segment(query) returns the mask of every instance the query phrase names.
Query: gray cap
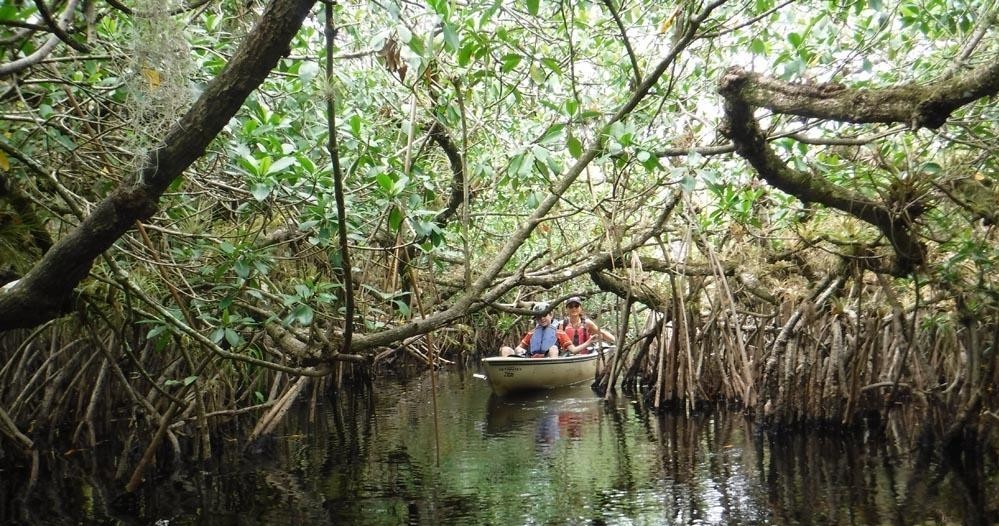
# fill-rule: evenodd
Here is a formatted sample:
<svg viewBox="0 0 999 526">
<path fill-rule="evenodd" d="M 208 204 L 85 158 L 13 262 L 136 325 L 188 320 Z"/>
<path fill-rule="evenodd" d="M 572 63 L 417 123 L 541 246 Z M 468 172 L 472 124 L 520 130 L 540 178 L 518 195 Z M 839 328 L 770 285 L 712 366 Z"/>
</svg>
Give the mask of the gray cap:
<svg viewBox="0 0 999 526">
<path fill-rule="evenodd" d="M 569 305 L 574 303 L 576 304 L 580 304 L 581 306 L 581 298 L 578 296 L 573 296 L 567 299 L 566 301 L 566 305 Z"/>
<path fill-rule="evenodd" d="M 539 301 L 534 304 L 531 309 L 532 313 L 535 317 L 539 317 L 545 315 L 550 309 L 549 303 L 544 301 Z"/>
</svg>

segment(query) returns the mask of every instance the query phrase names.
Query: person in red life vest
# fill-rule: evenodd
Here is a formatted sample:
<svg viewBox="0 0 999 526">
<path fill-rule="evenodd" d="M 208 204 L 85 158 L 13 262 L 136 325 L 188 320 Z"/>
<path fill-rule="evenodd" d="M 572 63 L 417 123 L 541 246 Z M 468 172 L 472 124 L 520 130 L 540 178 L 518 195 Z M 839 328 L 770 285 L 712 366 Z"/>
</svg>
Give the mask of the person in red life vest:
<svg viewBox="0 0 999 526">
<path fill-rule="evenodd" d="M 553 326 L 549 304 L 545 302 L 537 302 L 532 308 L 532 312 L 535 323 L 535 328 L 525 334 L 516 348 L 505 346 L 501 347 L 500 356 L 549 357 L 558 357 L 560 351 L 574 354 L 585 349 L 585 345 L 575 346 L 565 332 Z"/>
<path fill-rule="evenodd" d="M 590 346 L 603 340 L 613 342 L 616 338 L 607 331 L 601 331 L 593 320 L 584 315 L 580 297 L 572 296 L 566 302 L 566 318 L 562 324 L 561 328 L 569 337 L 573 345 L 580 350 L 586 353 L 592 352 Z"/>
</svg>

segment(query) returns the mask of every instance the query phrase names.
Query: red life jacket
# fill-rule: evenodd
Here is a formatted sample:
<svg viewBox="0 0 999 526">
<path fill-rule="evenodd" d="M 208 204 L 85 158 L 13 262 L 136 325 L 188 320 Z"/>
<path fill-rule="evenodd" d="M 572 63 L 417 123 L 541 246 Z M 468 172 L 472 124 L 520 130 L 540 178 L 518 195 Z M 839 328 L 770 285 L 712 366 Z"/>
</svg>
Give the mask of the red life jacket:
<svg viewBox="0 0 999 526">
<path fill-rule="evenodd" d="M 573 344 L 574 345 L 578 345 L 587 341 L 590 336 L 588 331 L 587 322 L 589 321 L 587 317 L 583 316 L 582 315 L 579 327 L 575 327 L 571 326 L 567 318 L 564 322 L 563 329 L 570 338 Z"/>
</svg>

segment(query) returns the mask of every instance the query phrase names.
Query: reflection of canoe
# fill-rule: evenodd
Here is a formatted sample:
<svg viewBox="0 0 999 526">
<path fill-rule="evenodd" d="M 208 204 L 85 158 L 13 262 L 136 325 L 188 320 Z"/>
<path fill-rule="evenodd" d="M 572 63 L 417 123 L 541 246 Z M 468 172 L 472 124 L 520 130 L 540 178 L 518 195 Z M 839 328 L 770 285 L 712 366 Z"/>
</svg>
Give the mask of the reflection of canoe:
<svg viewBox="0 0 999 526">
<path fill-rule="evenodd" d="M 486 417 L 485 435 L 505 435 L 521 432 L 525 429 L 537 426 L 538 421 L 546 414 L 553 411 L 560 415 L 580 412 L 593 413 L 595 419 L 596 401 L 601 399 L 591 390 L 582 383 L 575 386 L 546 390 L 513 392 L 503 396 L 494 395 L 489 397 L 485 413 Z"/>
<path fill-rule="evenodd" d="M 598 364 L 605 363 L 613 353 L 613 347 L 605 347 L 601 353 L 594 353 L 555 358 L 491 357 L 481 359 L 484 369 L 494 392 L 499 395 L 515 392 L 550 389 L 581 383 L 595 378 Z"/>
</svg>

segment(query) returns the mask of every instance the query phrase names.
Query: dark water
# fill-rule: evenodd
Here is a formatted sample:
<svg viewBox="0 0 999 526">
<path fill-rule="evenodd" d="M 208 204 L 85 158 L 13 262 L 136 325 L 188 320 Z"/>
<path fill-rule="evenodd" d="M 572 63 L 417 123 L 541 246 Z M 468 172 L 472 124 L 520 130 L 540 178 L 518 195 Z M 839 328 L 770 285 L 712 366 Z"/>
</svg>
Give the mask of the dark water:
<svg viewBox="0 0 999 526">
<path fill-rule="evenodd" d="M 492 398 L 487 385 L 467 373 L 443 373 L 439 378 L 436 425 L 428 376 L 404 383 L 381 382 L 373 399 L 338 400 L 310 418 L 307 406 L 291 416 L 276 440 L 250 458 L 238 454 L 236 438 L 246 431 L 233 430 L 217 444 L 217 461 L 196 469 L 185 467 L 151 479 L 133 500 L 116 499 L 126 481 L 112 479 L 117 460 L 92 453 L 47 455 L 38 486 L 25 497 L 19 471 L 4 468 L 0 473 L 0 524 L 342 524 L 365 525 L 436 524 L 498 525 L 549 524 L 637 525 L 680 524 L 991 524 L 999 514 L 999 495 L 994 456 L 958 470 L 942 468 L 935 460 L 921 461 L 876 433 L 843 436 L 813 433 L 768 437 L 754 434 L 750 423 L 739 414 L 722 412 L 689 416 L 655 416 L 629 398 L 604 403 L 585 387 L 511 399 Z"/>
</svg>

